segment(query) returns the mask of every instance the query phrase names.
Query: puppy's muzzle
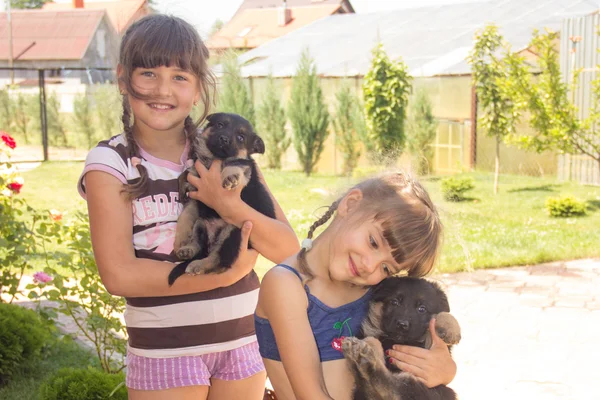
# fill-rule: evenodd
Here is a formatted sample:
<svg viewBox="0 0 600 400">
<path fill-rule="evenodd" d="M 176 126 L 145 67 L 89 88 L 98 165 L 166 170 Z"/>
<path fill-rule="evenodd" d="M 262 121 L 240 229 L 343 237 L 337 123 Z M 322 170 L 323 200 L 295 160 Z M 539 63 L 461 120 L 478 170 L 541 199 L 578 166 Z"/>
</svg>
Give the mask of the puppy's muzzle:
<svg viewBox="0 0 600 400">
<path fill-rule="evenodd" d="M 409 321 L 405 320 L 398 320 L 397 319 L 396 324 L 397 329 L 403 330 L 405 331 L 409 329 L 410 325 Z"/>
<path fill-rule="evenodd" d="M 230 142 L 229 138 L 228 138 L 225 136 L 220 136 L 219 138 L 219 142 L 221 146 L 228 146 Z"/>
</svg>

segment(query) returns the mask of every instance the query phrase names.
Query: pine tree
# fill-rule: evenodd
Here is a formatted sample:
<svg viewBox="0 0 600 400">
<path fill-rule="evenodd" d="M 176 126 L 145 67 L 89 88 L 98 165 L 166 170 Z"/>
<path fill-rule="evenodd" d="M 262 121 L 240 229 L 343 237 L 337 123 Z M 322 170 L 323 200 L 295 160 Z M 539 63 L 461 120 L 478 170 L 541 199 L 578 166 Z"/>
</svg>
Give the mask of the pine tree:
<svg viewBox="0 0 600 400">
<path fill-rule="evenodd" d="M 265 142 L 267 161 L 268 168 L 281 169 L 281 158 L 291 144 L 291 139 L 286 136 L 285 124 L 286 124 L 285 112 L 281 104 L 280 98 L 277 92 L 275 82 L 271 74 L 269 75 L 265 95 L 262 103 L 258 109 L 257 115 L 258 121 L 258 131 Z"/>
<path fill-rule="evenodd" d="M 255 122 L 255 110 L 248 90 L 242 77 L 240 67 L 234 54 L 229 54 L 224 56 L 222 65 L 223 69 L 223 74 L 220 82 L 221 87 L 218 105 L 219 111 L 223 112 L 239 114 L 245 118 L 254 126 Z"/>
<path fill-rule="evenodd" d="M 335 109 L 336 113 L 332 122 L 335 130 L 336 138 L 336 145 L 341 152 L 344 160 L 343 167 L 343 171 L 344 175 L 350 175 L 356 166 L 361 155 L 358 143 L 360 141 L 361 133 L 365 128 L 365 124 L 360 107 L 359 100 L 356 95 L 354 95 L 348 82 L 344 81 L 341 88 L 336 95 L 337 100 Z"/>
<path fill-rule="evenodd" d="M 425 89 L 419 88 L 416 92 L 409 106 L 407 129 L 407 138 L 409 150 L 413 156 L 417 159 L 417 170 L 418 174 L 423 175 L 430 173 L 434 150 L 431 144 L 435 138 L 438 124 L 433 115 L 432 105 Z"/>
<path fill-rule="evenodd" d="M 288 113 L 294 133 L 294 146 L 304 173 L 308 176 L 312 173 L 324 149 L 324 143 L 328 135 L 329 114 L 323 100 L 323 95 L 316 72 L 316 66 L 308 51 L 304 50 L 298 65 L 295 76 L 292 80 L 291 98 L 288 108 Z"/>
</svg>

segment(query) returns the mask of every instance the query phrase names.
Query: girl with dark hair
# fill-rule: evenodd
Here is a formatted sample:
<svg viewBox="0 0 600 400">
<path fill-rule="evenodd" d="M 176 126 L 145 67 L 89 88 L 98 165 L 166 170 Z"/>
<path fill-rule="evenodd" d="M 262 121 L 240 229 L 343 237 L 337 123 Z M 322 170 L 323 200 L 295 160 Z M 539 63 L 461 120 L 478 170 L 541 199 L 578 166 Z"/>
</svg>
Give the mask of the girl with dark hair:
<svg viewBox="0 0 600 400">
<path fill-rule="evenodd" d="M 222 188 L 220 180 L 221 164 L 216 160 L 208 171 L 199 163 L 195 164 L 201 178 L 189 177 L 190 181 L 198 190 L 189 195 L 215 209 L 225 221 L 241 228 L 243 239 L 239 257 L 231 269 L 221 274 L 180 277 L 170 288 L 167 278 L 177 259 L 173 250 L 176 221 L 183 207 L 178 200 L 178 177 L 189 165 L 190 139 L 209 112 L 215 81 L 208 66 L 208 51 L 193 27 L 181 19 L 163 15 L 150 15 L 132 24 L 122 39 L 118 69 L 119 88 L 123 97 L 123 133 L 100 143 L 89 153 L 79 184 L 80 193 L 87 199 L 93 249 L 103 283 L 112 294 L 125 297 L 127 301 L 125 318 L 128 334 L 127 375 L 126 380 L 130 399 L 262 399 L 266 375 L 257 345 L 252 314 L 257 303 L 259 282 L 253 269 L 259 253 L 276 263 L 298 250 L 297 238 L 276 201 L 276 219 L 268 218 L 246 205 L 240 198 L 240 190 L 229 191 Z M 193 121 L 189 114 L 199 100 L 204 108 L 200 121 Z M 248 239 L 255 250 L 247 250 Z"/>
<path fill-rule="evenodd" d="M 255 318 L 256 330 L 261 354 L 278 400 L 311 399 L 352 399 L 353 378 L 339 347 L 341 337 L 356 335 L 367 314 L 371 287 L 392 275 L 424 276 L 432 270 L 439 250 L 442 228 L 437 212 L 426 191 L 418 182 L 401 173 L 394 173 L 366 180 L 358 184 L 331 205 L 325 215 L 312 225 L 299 253 L 273 268 L 263 278 Z M 447 347 L 430 324 L 434 345 L 428 350 L 412 347 L 402 346 L 402 351 L 391 351 L 391 360 L 404 371 L 412 373 L 430 387 L 448 383 L 454 378 L 456 367 Z M 316 229 L 334 217 L 332 222 L 313 242 L 312 238 Z"/>
</svg>

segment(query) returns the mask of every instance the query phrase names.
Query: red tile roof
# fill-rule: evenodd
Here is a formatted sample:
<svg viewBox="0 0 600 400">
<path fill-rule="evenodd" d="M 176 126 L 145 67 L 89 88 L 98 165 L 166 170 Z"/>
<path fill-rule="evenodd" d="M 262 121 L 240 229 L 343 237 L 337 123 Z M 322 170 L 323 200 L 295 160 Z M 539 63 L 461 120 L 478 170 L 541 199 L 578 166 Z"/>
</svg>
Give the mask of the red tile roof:
<svg viewBox="0 0 600 400">
<path fill-rule="evenodd" d="M 320 6 L 312 6 L 292 8 L 288 8 L 291 12 L 291 21 L 284 26 L 279 26 L 278 19 L 279 8 L 267 8 L 247 9 L 239 12 L 214 35 L 207 42 L 207 46 L 211 49 L 242 48 L 255 48 L 273 39 L 277 38 L 317 20 L 336 13 L 339 9 L 340 5 L 322 5 Z"/>
<path fill-rule="evenodd" d="M 138 18 L 148 13 L 146 6 L 148 0 L 119 0 L 121 1 L 103 2 L 98 2 L 84 1 L 84 10 L 106 10 L 112 24 L 119 33 L 123 32 L 128 26 L 132 22 Z M 44 3 L 43 10 L 55 11 L 62 10 L 70 10 L 75 9 L 71 1 L 66 3 Z"/>
<path fill-rule="evenodd" d="M 80 10 L 53 12 L 41 10 L 20 10 L 11 12 L 12 18 L 13 56 L 16 57 L 34 42 L 36 43 L 22 55 L 18 60 L 78 60 L 83 57 L 101 21 L 105 16 L 105 11 L 95 10 L 97 11 Z M 8 60 L 8 25 L 6 13 L 0 13 L 0 60 Z"/>
</svg>

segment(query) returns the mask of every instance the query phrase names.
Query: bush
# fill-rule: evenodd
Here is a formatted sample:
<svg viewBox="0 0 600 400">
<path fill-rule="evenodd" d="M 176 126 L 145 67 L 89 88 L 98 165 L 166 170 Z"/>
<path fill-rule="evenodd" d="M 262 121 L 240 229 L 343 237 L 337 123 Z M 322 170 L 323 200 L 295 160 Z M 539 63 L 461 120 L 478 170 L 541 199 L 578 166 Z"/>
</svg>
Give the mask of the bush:
<svg viewBox="0 0 600 400">
<path fill-rule="evenodd" d="M 13 374 L 18 367 L 22 366 L 23 362 L 31 360 L 39 356 L 44 345 L 47 344 L 51 337 L 50 332 L 48 328 L 37 313 L 31 310 L 15 305 L 0 303 L 0 383 L 6 382 Z"/>
<path fill-rule="evenodd" d="M 474 182 L 472 178 L 468 177 L 460 178 L 454 177 L 450 177 L 442 180 L 441 187 L 444 199 L 448 201 L 458 202 L 465 200 L 464 193 L 474 188 Z"/>
<path fill-rule="evenodd" d="M 551 217 L 564 217 L 581 216 L 586 214 L 586 207 L 585 203 L 579 200 L 572 196 L 564 196 L 560 197 L 552 197 L 547 199 L 545 204 L 546 208 L 549 213 Z"/>
<path fill-rule="evenodd" d="M 45 380 L 40 388 L 39 395 L 39 400 L 62 400 L 113 399 L 118 400 L 120 399 L 127 400 L 127 390 L 124 384 L 125 377 L 123 373 L 115 374 L 109 374 L 93 368 L 83 369 L 67 368 L 63 368 Z"/>
</svg>

